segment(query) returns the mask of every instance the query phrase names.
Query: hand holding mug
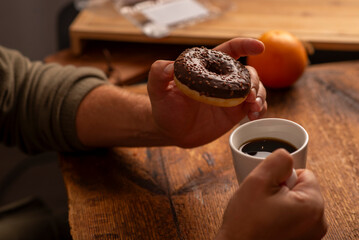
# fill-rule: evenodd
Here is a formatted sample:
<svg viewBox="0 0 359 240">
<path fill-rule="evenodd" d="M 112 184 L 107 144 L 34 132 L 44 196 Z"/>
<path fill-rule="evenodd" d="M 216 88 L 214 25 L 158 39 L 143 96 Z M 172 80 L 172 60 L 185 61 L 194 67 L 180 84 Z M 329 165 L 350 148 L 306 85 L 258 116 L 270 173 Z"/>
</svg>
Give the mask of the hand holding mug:
<svg viewBox="0 0 359 240">
<path fill-rule="evenodd" d="M 303 127 L 296 123 L 288 120 L 275 118 L 267 118 L 246 123 L 240 126 L 232 132 L 229 141 L 238 182 L 240 187 L 235 193 L 230 201 L 224 214 L 222 225 L 215 240 L 230 240 L 239 239 L 243 240 L 258 239 L 274 240 L 289 239 L 320 239 L 326 234 L 327 224 L 324 215 L 324 203 L 317 180 L 311 171 L 305 169 L 306 163 L 307 147 L 309 138 L 307 133 Z"/>
<path fill-rule="evenodd" d="M 282 149 L 272 153 L 255 168 L 242 182 L 230 201 L 224 214 L 222 225 L 215 240 L 254 239 L 264 239 L 269 240 L 274 239 L 278 240 L 283 239 L 320 239 L 326 234 L 327 228 L 327 224 L 324 217 L 324 204 L 317 180 L 311 171 L 305 169 L 297 170 L 298 177 L 296 185 L 291 189 L 284 187 L 280 184 L 291 175 L 293 166 L 293 158 L 289 153 Z"/>
</svg>

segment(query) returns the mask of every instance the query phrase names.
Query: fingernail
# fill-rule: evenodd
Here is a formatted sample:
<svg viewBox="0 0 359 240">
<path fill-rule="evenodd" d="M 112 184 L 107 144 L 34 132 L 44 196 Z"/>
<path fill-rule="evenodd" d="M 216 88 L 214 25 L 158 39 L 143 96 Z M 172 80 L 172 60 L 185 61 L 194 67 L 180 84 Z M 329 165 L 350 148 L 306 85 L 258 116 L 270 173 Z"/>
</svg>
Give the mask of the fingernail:
<svg viewBox="0 0 359 240">
<path fill-rule="evenodd" d="M 255 88 L 251 88 L 250 93 L 248 96 L 250 97 L 247 98 L 247 102 L 249 102 L 253 103 L 255 100 L 256 96 L 257 92 L 256 94 L 256 89 Z"/>
<path fill-rule="evenodd" d="M 164 73 L 168 74 L 172 74 L 174 69 L 174 67 L 173 63 L 171 63 L 167 65 L 164 69 Z"/>
<path fill-rule="evenodd" d="M 261 111 L 263 107 L 263 101 L 261 97 L 257 97 L 256 100 L 255 100 L 258 105 L 259 106 L 260 106 L 259 112 L 260 111 Z"/>
<path fill-rule="evenodd" d="M 295 169 L 293 169 L 292 172 L 291 176 L 287 179 L 285 183 L 289 189 L 292 189 L 295 185 L 297 181 L 297 177 L 298 179 Z"/>
</svg>

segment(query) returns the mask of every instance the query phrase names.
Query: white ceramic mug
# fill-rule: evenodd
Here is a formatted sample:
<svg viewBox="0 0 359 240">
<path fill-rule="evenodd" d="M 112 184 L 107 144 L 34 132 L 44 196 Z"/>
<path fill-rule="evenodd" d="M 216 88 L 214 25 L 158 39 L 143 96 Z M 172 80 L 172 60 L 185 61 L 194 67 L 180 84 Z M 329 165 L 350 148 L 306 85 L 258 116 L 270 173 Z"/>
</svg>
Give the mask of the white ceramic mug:
<svg viewBox="0 0 359 240">
<path fill-rule="evenodd" d="M 244 179 L 265 157 L 252 156 L 239 150 L 239 148 L 245 143 L 252 140 L 262 138 L 268 138 L 279 139 L 292 144 L 297 150 L 292 153 L 291 154 L 294 160 L 294 169 L 305 168 L 306 166 L 307 149 L 309 138 L 308 134 L 304 128 L 295 122 L 289 120 L 278 118 L 266 118 L 252 121 L 243 124 L 236 128 L 230 135 L 229 142 L 232 154 L 234 166 L 238 182 L 241 183 Z M 289 188 L 293 187 L 296 181 L 296 175 L 293 169 L 293 173 L 286 183 Z"/>
</svg>

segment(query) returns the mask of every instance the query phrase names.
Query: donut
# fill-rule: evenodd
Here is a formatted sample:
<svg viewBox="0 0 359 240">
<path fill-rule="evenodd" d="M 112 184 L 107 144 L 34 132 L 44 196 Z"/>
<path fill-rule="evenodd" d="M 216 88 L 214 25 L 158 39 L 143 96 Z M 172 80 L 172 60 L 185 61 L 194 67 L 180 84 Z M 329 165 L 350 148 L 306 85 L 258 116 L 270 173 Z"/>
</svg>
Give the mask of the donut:
<svg viewBox="0 0 359 240">
<path fill-rule="evenodd" d="M 230 107 L 235 106 L 243 102 L 249 94 L 251 86 L 250 74 L 245 66 L 230 56 L 222 52 L 205 48 L 206 47 L 195 47 L 187 49 L 178 56 L 174 63 L 174 81 L 176 85 L 184 94 L 193 99 L 205 103 L 222 107 Z"/>
</svg>

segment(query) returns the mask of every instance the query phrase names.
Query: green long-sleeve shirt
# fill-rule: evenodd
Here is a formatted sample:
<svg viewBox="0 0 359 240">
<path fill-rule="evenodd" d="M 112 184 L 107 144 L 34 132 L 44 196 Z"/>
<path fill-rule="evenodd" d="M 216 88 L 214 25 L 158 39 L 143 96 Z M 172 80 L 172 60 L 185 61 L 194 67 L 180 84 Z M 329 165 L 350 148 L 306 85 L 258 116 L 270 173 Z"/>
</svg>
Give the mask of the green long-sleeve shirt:
<svg viewBox="0 0 359 240">
<path fill-rule="evenodd" d="M 75 121 L 77 109 L 80 103 L 89 91 L 102 84 L 106 83 L 106 76 L 99 70 L 92 68 L 76 68 L 72 66 L 68 66 L 64 67 L 57 64 L 45 64 L 41 62 L 32 62 L 18 52 L 0 46 L 0 141 L 8 146 L 17 146 L 26 153 L 35 153 L 52 150 L 61 151 L 68 151 L 85 149 L 77 138 Z"/>
</svg>

